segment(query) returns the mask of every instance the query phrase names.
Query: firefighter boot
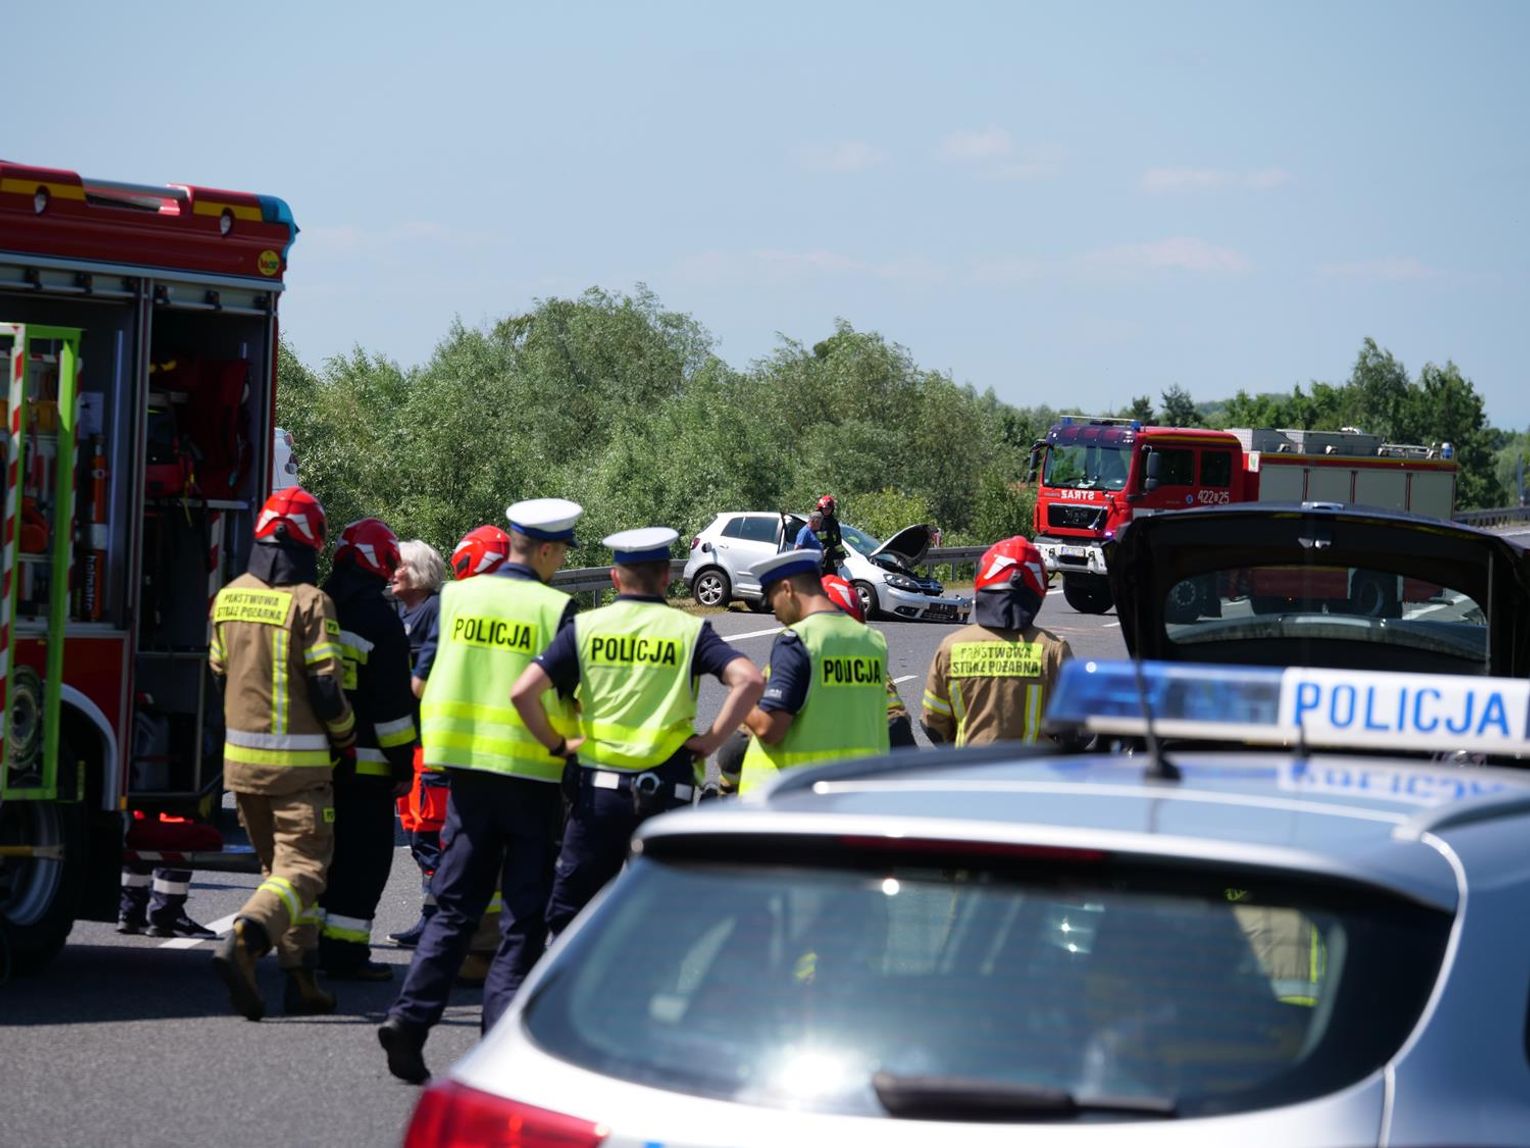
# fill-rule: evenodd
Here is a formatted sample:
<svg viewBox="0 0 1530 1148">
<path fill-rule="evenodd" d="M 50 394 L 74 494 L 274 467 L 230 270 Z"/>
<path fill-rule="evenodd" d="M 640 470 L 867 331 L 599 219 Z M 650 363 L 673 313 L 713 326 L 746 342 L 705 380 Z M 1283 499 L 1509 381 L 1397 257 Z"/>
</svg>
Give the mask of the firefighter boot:
<svg viewBox="0 0 1530 1148">
<path fill-rule="evenodd" d="M 256 975 L 257 960 L 271 947 L 265 928 L 256 922 L 239 917 L 230 932 L 215 949 L 212 958 L 215 970 L 227 987 L 234 1010 L 250 1021 L 260 1021 L 264 1014 L 264 1003 L 261 996 Z"/>
<path fill-rule="evenodd" d="M 337 1004 L 336 997 L 320 988 L 314 968 L 310 966 L 285 970 L 286 982 L 284 993 L 284 1009 L 287 1016 L 310 1015 L 327 1015 L 334 1012 Z"/>
</svg>

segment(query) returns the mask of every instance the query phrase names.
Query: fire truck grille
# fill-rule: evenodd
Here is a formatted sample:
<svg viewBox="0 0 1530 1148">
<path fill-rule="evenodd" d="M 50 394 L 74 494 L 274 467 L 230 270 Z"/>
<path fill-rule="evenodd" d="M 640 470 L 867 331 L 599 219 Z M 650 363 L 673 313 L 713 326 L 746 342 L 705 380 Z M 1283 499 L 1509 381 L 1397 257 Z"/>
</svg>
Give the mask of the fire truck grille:
<svg viewBox="0 0 1530 1148">
<path fill-rule="evenodd" d="M 1103 527 L 1105 514 L 1104 508 L 1080 505 L 1055 505 L 1048 506 L 1048 525 L 1054 527 L 1097 530 Z"/>
</svg>

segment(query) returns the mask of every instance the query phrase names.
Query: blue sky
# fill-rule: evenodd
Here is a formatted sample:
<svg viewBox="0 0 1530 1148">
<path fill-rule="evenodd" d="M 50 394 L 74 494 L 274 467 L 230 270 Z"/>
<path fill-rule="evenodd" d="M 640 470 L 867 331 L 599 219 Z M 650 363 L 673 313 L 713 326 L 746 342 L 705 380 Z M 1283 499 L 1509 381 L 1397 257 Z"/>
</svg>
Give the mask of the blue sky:
<svg viewBox="0 0 1530 1148">
<path fill-rule="evenodd" d="M 426 359 L 455 316 L 472 326 L 528 308 L 536 298 L 647 283 L 668 307 L 695 315 L 737 367 L 769 353 L 781 335 L 813 343 L 840 317 L 907 346 L 919 362 L 1017 403 L 1106 409 L 1179 383 L 1200 400 L 1346 377 L 1363 337 L 1372 336 L 1412 368 L 1453 358 L 1485 397 L 1491 421 L 1514 430 L 1530 426 L 1530 68 L 1530 5 L 1517 3 L 740 4 L 270 3 L 234 9 L 89 4 L 20 6 L 6 18 L 9 43 L 54 44 L 59 52 L 9 52 L 0 156 L 108 178 L 230 187 L 285 197 L 304 231 L 291 257 L 284 327 L 309 362 L 361 345 L 410 365 Z"/>
</svg>

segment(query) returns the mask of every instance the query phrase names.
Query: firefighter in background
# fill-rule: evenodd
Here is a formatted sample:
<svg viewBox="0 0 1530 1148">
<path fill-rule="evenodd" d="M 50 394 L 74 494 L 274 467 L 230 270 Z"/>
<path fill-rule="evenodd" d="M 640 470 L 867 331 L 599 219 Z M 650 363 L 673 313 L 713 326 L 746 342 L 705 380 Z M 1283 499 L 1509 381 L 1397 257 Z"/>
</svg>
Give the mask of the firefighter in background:
<svg viewBox="0 0 1530 1148">
<path fill-rule="evenodd" d="M 215 948 L 213 964 L 228 988 L 235 1011 L 259 1021 L 265 1012 L 255 973 L 258 958 L 273 947 L 286 977 L 285 1008 L 292 1015 L 332 1013 L 336 999 L 320 988 L 315 977 L 318 909 L 333 846 L 334 817 L 332 759 L 353 753 L 356 723 L 343 689 L 339 627 L 333 602 L 316 586 L 317 558 L 325 542 L 326 519 L 318 500 L 300 487 L 289 487 L 269 498 L 258 516 L 248 570 L 218 592 L 212 608 L 210 668 L 224 690 L 224 782 L 235 796 L 239 817 L 260 860 L 264 880 L 240 910 L 229 935 Z"/>
<path fill-rule="evenodd" d="M 929 668 L 923 699 L 922 725 L 932 742 L 962 745 L 1004 741 L 1037 742 L 1047 704 L 1062 663 L 1072 655 L 1066 640 L 1033 625 L 1047 594 L 1047 580 L 1042 555 L 1026 538 L 1017 536 L 994 545 L 983 556 L 978 565 L 972 623 L 949 634 L 940 645 Z"/>
<path fill-rule="evenodd" d="M 172 937 L 215 940 L 216 933 L 190 918 L 185 909 L 192 870 L 160 867 L 156 869 L 146 862 L 131 862 L 122 867 L 117 933 L 134 935 L 146 932 L 152 937 Z"/>
<path fill-rule="evenodd" d="M 355 759 L 336 766 L 334 781 L 335 832 L 333 857 L 320 904 L 324 914 L 320 938 L 320 967 L 331 979 L 391 981 L 392 967 L 370 959 L 372 920 L 388 879 L 392 861 L 394 800 L 409 788 L 416 735 L 407 638 L 397 611 L 383 595 L 400 561 L 399 543 L 392 529 L 376 518 L 365 518 L 345 527 L 338 539 L 330 575 L 322 588 L 334 603 L 339 623 L 345 691 L 357 721 Z"/>
<path fill-rule="evenodd" d="M 614 603 L 577 616 L 519 677 L 510 696 L 527 729 L 554 755 L 569 759 L 563 778 L 570 807 L 547 909 L 548 933 L 560 934 L 584 906 L 622 868 L 633 831 L 647 817 L 691 803 L 704 779 L 703 763 L 760 698 L 764 683 L 759 671 L 745 655 L 716 634 L 709 623 L 670 606 L 664 597 L 671 578 L 671 547 L 679 536 L 672 528 L 653 527 L 620 532 L 603 539 L 613 552 Z M 565 738 L 551 726 L 542 698 L 577 692 L 580 703 L 579 736 Z M 702 674 L 718 678 L 730 691 L 706 733 L 695 731 L 697 691 Z"/>
<path fill-rule="evenodd" d="M 823 590 L 817 551 L 793 551 L 774 556 L 753 567 L 772 612 L 786 628 L 772 646 L 764 696 L 744 721 L 752 736 L 744 757 L 739 791 L 746 794 L 781 770 L 831 759 L 845 759 L 887 752 L 889 748 L 886 683 L 888 677 L 886 640 L 880 632 L 845 615 Z"/>
<path fill-rule="evenodd" d="M 564 563 L 582 507 L 568 500 L 552 498 L 517 502 L 507 510 L 512 532 L 511 560 L 492 575 L 455 582 L 443 589 L 437 651 L 421 706 L 425 765 L 446 767 L 451 777 L 441 862 L 433 883 L 438 909 L 428 922 L 401 990 L 378 1033 L 391 1073 L 414 1084 L 430 1076 L 421 1052 L 431 1027 L 439 1021 L 474 931 L 499 881 L 503 894 L 500 944 L 484 987 L 482 1027 L 486 1032 L 501 1015 L 544 948 L 554 848 L 563 813 L 559 788 L 564 762 L 533 737 L 510 702 L 510 690 L 530 661 L 575 615 L 572 597 L 546 584 Z M 561 735 L 575 732 L 572 702 L 557 703 Z"/>
<path fill-rule="evenodd" d="M 824 494 L 817 502 L 816 509 L 821 517 L 819 524 L 814 528 L 822 554 L 822 574 L 837 574 L 846 557 L 837 512 L 837 502 L 831 494 Z"/>
<path fill-rule="evenodd" d="M 400 562 L 389 585 L 409 644 L 412 691 L 415 697 L 414 716 L 417 728 L 419 719 L 418 699 L 433 656 L 441 588 L 446 579 L 446 564 L 438 552 L 427 543 L 419 539 L 399 542 Z M 439 858 L 439 832 L 445 816 L 446 791 L 444 774 L 424 771 L 419 744 L 413 754 L 413 776 L 409 792 L 396 802 L 401 825 L 408 838 L 411 854 L 421 873 L 423 900 L 420 918 L 405 931 L 389 934 L 389 939 L 403 947 L 414 947 L 422 933 L 425 918 L 436 909 L 429 891 L 429 883 Z"/>
</svg>

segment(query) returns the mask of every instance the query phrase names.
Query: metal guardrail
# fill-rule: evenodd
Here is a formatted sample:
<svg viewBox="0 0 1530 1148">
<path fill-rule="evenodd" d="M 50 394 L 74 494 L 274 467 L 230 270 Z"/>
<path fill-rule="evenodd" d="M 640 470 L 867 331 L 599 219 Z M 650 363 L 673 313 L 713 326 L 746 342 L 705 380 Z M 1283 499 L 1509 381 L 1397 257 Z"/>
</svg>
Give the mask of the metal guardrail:
<svg viewBox="0 0 1530 1148">
<path fill-rule="evenodd" d="M 551 581 L 551 585 L 570 593 L 588 593 L 597 594 L 612 589 L 610 566 L 569 569 L 558 572 Z M 930 549 L 919 566 L 924 569 L 943 564 L 976 563 L 986 551 L 986 546 L 946 547 Z M 672 560 L 671 565 L 671 580 L 681 579 L 687 560 Z"/>
<path fill-rule="evenodd" d="M 1466 524 L 1483 527 L 1498 526 L 1530 522 L 1530 506 L 1489 509 L 1457 512 L 1453 517 L 1454 521 Z"/>
</svg>

